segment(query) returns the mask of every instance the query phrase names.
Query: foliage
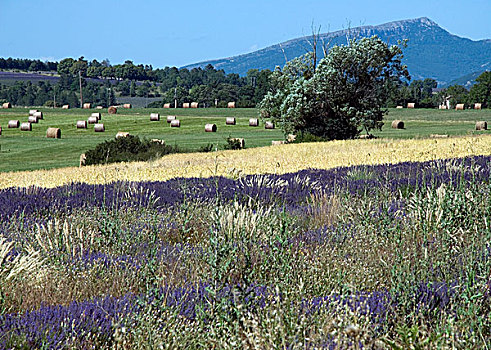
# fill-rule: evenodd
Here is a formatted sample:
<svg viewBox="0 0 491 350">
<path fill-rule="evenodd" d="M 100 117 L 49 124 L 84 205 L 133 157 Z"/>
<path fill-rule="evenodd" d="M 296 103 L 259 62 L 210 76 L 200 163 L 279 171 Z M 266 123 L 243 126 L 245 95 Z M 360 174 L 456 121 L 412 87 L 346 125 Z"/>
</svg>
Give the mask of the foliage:
<svg viewBox="0 0 491 350">
<path fill-rule="evenodd" d="M 336 46 L 331 49 L 327 57 L 321 60 L 315 70 L 309 53 L 288 63 L 283 70 L 276 69 L 272 76 L 272 88 L 262 101 L 260 107 L 262 116 L 271 118 L 287 134 L 295 134 L 305 132 L 330 140 L 352 138 L 358 135 L 361 129 L 368 131 L 381 128 L 383 115 L 388 96 L 387 91 L 384 87 L 387 80 L 408 75 L 406 67 L 401 64 L 402 52 L 399 46 L 389 46 L 377 37 L 351 40 L 347 46 Z"/>
<path fill-rule="evenodd" d="M 98 145 L 92 150 L 86 151 L 86 165 L 102 164 L 119 162 L 138 161 L 145 161 L 158 158 L 165 155 L 173 153 L 178 153 L 183 152 L 176 146 L 171 146 L 147 140 L 140 140 L 138 136 L 128 135 L 130 136 L 116 138 Z"/>
<path fill-rule="evenodd" d="M 483 108 L 491 108 L 491 71 L 485 71 L 480 76 L 476 78 L 476 84 L 470 89 L 469 96 L 469 103 L 482 103 Z"/>
</svg>

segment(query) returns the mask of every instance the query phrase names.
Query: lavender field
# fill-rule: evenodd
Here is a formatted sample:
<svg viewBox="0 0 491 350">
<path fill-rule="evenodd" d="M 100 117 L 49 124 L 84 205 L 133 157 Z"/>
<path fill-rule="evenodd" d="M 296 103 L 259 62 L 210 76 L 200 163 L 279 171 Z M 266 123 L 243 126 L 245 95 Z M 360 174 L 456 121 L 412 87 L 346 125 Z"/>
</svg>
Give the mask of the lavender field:
<svg viewBox="0 0 491 350">
<path fill-rule="evenodd" d="M 311 169 L 283 175 L 250 175 L 232 179 L 222 177 L 174 179 L 163 182 L 117 182 L 105 185 L 74 184 L 53 188 L 8 188 L 0 191 L 0 349 L 116 349 L 191 348 L 240 349 L 245 348 L 318 349 L 422 349 L 445 348 L 470 349 L 491 348 L 491 156 L 476 156 L 467 158 L 319 170 Z"/>
</svg>

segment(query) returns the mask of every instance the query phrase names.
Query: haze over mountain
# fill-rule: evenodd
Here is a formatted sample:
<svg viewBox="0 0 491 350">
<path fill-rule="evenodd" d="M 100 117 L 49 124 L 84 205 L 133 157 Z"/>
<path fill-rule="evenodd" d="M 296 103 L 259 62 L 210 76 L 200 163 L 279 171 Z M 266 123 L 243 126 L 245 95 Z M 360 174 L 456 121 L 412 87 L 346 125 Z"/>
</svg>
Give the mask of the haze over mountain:
<svg viewBox="0 0 491 350">
<path fill-rule="evenodd" d="M 397 21 L 375 26 L 363 26 L 319 35 L 319 44 L 323 41 L 332 45 L 346 44 L 348 37 L 364 37 L 376 35 L 390 44 L 396 44 L 399 40 L 408 39 L 408 43 L 404 51 L 404 63 L 408 66 L 412 79 L 432 78 L 438 81 L 440 86 L 444 86 L 453 81 L 469 74 L 491 69 L 491 39 L 475 41 L 457 36 L 450 33 L 428 18 L 421 18 Z M 277 66 L 284 66 L 285 58 L 290 60 L 305 53 L 310 48 L 308 42 L 309 36 L 294 39 L 249 53 L 227 58 L 205 61 L 183 67 L 190 69 L 197 67 L 204 67 L 209 64 L 213 65 L 216 69 L 222 69 L 227 73 L 237 73 L 244 76 L 249 69 L 268 69 L 272 70 Z M 323 57 L 322 49 L 318 46 L 318 57 Z"/>
</svg>

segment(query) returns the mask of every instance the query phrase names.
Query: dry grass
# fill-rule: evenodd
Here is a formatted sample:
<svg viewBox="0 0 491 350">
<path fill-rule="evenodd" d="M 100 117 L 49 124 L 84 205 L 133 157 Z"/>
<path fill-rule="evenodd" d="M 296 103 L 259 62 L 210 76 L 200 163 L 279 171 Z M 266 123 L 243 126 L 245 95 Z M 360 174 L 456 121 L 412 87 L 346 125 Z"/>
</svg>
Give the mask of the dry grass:
<svg viewBox="0 0 491 350">
<path fill-rule="evenodd" d="M 0 188 L 37 186 L 42 187 L 54 187 L 74 182 L 99 183 L 110 183 L 118 180 L 137 181 L 147 181 L 166 180 L 179 177 L 210 177 L 216 175 L 235 177 L 247 174 L 261 174 L 268 173 L 277 174 L 293 172 L 309 168 L 327 169 L 336 167 L 366 164 L 391 164 L 408 161 L 426 161 L 436 159 L 456 158 L 472 155 L 491 155 L 491 135 L 480 135 L 482 136 L 454 137 L 440 139 L 388 140 L 389 139 L 336 141 L 321 143 L 287 144 L 279 146 L 230 151 L 223 151 L 208 153 L 172 154 L 153 162 L 120 163 L 102 166 L 90 166 L 79 168 L 64 168 L 60 169 L 3 173 L 0 182 Z"/>
</svg>

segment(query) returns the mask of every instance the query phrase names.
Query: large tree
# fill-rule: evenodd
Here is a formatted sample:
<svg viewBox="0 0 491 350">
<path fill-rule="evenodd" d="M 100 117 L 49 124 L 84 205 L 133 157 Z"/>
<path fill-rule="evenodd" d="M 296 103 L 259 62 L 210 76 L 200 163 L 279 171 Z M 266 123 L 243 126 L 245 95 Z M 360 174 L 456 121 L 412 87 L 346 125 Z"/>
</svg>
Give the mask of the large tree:
<svg viewBox="0 0 491 350">
<path fill-rule="evenodd" d="M 389 46 L 376 36 L 369 38 L 353 39 L 345 46 L 334 46 L 326 57 L 320 60 L 314 71 L 311 52 L 290 62 L 281 71 L 278 67 L 271 76 L 271 89 L 260 104 L 261 117 L 271 118 L 286 133 L 306 133 L 326 139 L 343 139 L 356 137 L 363 129 L 367 132 L 375 128 L 381 128 L 388 94 L 386 80 L 403 77 L 409 78 L 406 67 L 401 63 L 402 49 L 398 46 Z"/>
</svg>

